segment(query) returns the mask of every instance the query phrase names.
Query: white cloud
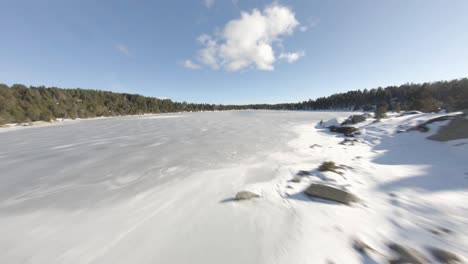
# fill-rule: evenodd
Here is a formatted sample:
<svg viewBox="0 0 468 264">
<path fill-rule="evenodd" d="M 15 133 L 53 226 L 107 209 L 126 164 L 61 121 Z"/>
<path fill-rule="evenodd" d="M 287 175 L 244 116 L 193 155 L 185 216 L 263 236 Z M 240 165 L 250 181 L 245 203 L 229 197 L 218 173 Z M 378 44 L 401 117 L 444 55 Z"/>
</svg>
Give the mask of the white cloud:
<svg viewBox="0 0 468 264">
<path fill-rule="evenodd" d="M 297 51 L 299 52 L 287 53 L 281 53 L 279 57 L 280 59 L 284 59 L 285 60 L 289 63 L 292 63 L 296 61 L 300 58 L 306 55 L 304 51 Z"/>
<path fill-rule="evenodd" d="M 200 35 L 197 40 L 200 44 L 204 46 L 205 47 L 198 51 L 197 58 L 200 62 L 211 67 L 213 69 L 219 69 L 219 66 L 217 57 L 218 45 L 216 41 L 211 36 L 207 35 Z"/>
<path fill-rule="evenodd" d="M 116 44 L 114 47 L 117 51 L 124 55 L 128 57 L 131 57 L 132 55 L 128 48 L 125 45 L 121 44 Z"/>
<path fill-rule="evenodd" d="M 204 0 L 204 5 L 208 8 L 210 8 L 214 5 L 215 1 L 216 0 Z"/>
<path fill-rule="evenodd" d="M 214 69 L 222 68 L 229 71 L 236 71 L 248 68 L 255 68 L 261 70 L 273 70 L 276 59 L 274 46 L 281 46 L 283 38 L 292 34 L 299 25 L 292 10 L 287 7 L 276 4 L 267 7 L 262 11 L 255 9 L 250 12 L 241 12 L 240 18 L 229 21 L 224 27 L 219 34 L 212 36 L 206 34 L 199 37 L 198 42 L 204 47 L 197 52 L 197 60 L 201 63 L 209 66 Z"/>
<path fill-rule="evenodd" d="M 298 29 L 302 32 L 306 32 L 308 29 L 308 27 L 306 26 L 302 26 Z"/>
<path fill-rule="evenodd" d="M 182 64 L 184 67 L 189 69 L 196 70 L 201 69 L 201 66 L 197 64 L 190 60 L 185 60 Z"/>
</svg>

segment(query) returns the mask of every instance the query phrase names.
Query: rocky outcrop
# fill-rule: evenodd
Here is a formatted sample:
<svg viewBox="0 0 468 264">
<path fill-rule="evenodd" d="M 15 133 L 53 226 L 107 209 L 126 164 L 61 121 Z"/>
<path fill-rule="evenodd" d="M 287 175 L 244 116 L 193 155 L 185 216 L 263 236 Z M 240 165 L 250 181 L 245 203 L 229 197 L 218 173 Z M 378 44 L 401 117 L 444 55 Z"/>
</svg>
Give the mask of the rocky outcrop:
<svg viewBox="0 0 468 264">
<path fill-rule="evenodd" d="M 359 200 L 355 195 L 348 192 L 344 190 L 327 185 L 313 183 L 303 192 L 310 197 L 314 197 L 333 201 L 347 205 L 349 205 L 354 202 L 358 202 Z"/>
<path fill-rule="evenodd" d="M 394 264 L 412 263 L 413 264 L 428 264 L 430 263 L 421 253 L 414 249 L 402 246 L 398 244 L 394 243 L 393 243 L 389 245 L 389 247 L 395 254 L 396 252 L 396 257 L 392 259 L 391 259 L 389 263 Z"/>
<path fill-rule="evenodd" d="M 461 263 L 461 259 L 456 255 L 455 254 L 445 250 L 433 247 L 429 247 L 428 250 L 436 260 L 440 262 L 440 263 L 449 264 Z"/>
<path fill-rule="evenodd" d="M 355 127 L 345 126 L 330 126 L 329 128 L 330 132 L 338 133 L 342 133 L 343 134 L 346 136 L 351 136 L 349 137 L 355 136 L 353 135 L 359 131 L 359 129 Z"/>
<path fill-rule="evenodd" d="M 465 114 L 454 116 L 450 116 L 452 117 L 450 123 L 443 127 L 441 127 L 437 133 L 427 138 L 432 140 L 441 141 L 446 141 L 460 139 L 468 138 L 468 112 L 463 113 Z"/>
<path fill-rule="evenodd" d="M 366 121 L 367 117 L 368 116 L 364 114 L 362 115 L 353 115 L 351 116 L 342 123 L 341 125 L 355 124 L 360 123 Z"/>
<path fill-rule="evenodd" d="M 468 120 L 466 114 L 459 114 L 457 115 L 449 115 L 441 116 L 434 118 L 428 120 L 420 124 L 408 129 L 408 131 L 414 131 L 427 132 L 430 130 L 428 125 L 437 122 L 446 121 L 451 120 L 452 122 L 448 125 L 440 130 L 443 133 L 437 133 L 440 134 L 449 135 L 449 138 L 457 139 L 461 138 L 465 138 L 468 136 L 468 132 L 466 133 L 461 133 L 464 136 L 460 137 L 456 136 L 462 131 L 467 131 L 468 125 Z"/>
</svg>

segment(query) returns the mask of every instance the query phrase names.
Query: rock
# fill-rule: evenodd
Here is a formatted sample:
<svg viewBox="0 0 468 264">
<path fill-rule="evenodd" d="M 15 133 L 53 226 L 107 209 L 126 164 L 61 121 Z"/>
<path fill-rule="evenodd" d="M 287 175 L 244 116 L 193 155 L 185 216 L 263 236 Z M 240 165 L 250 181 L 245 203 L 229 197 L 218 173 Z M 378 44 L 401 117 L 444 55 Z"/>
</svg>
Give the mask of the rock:
<svg viewBox="0 0 468 264">
<path fill-rule="evenodd" d="M 463 139 L 468 138 L 468 114 L 461 114 L 463 115 L 450 116 L 453 117 L 447 125 L 440 128 L 437 133 L 427 138 L 432 140 L 441 141 L 447 141 L 459 139 Z"/>
<path fill-rule="evenodd" d="M 362 122 L 363 122 L 367 119 L 366 115 L 352 115 L 341 124 L 342 125 L 352 124 L 356 124 Z"/>
<path fill-rule="evenodd" d="M 422 124 L 418 125 L 407 130 L 410 131 L 417 131 L 425 133 L 429 131 L 430 130 L 429 127 L 425 124 Z"/>
<path fill-rule="evenodd" d="M 359 129 L 355 127 L 343 126 L 330 126 L 329 129 L 332 132 L 345 134 L 343 135 L 348 136 L 354 136 L 355 133 L 359 131 Z"/>
<path fill-rule="evenodd" d="M 401 113 L 400 116 L 405 116 L 409 115 L 422 114 L 422 112 L 418 111 L 408 111 Z"/>
<path fill-rule="evenodd" d="M 458 126 L 454 129 L 453 130 L 457 132 L 463 131 L 464 132 L 468 127 L 468 121 L 464 120 L 464 115 L 462 114 L 458 114 L 460 115 L 449 115 L 441 116 L 434 118 L 428 120 L 420 124 L 408 129 L 408 131 L 414 131 L 427 132 L 430 130 L 428 126 L 430 124 L 437 122 L 452 120 L 452 122 L 448 125 L 457 124 L 457 122 L 459 126 Z M 464 138 L 468 137 L 468 133 L 465 132 L 464 137 L 460 137 Z M 450 127 L 448 126 L 447 126 L 443 128 Z M 455 139 L 459 139 L 459 138 L 455 138 Z"/>
<path fill-rule="evenodd" d="M 452 234 L 453 232 L 453 231 L 447 228 L 443 227 L 439 227 L 439 230 L 447 234 Z"/>
<path fill-rule="evenodd" d="M 397 258 L 390 260 L 389 264 L 402 264 L 406 263 L 417 264 L 429 264 L 430 262 L 419 252 L 414 249 L 401 246 L 401 245 L 395 243 L 391 243 L 388 247 L 397 254 Z"/>
<path fill-rule="evenodd" d="M 325 128 L 328 128 L 332 126 L 338 126 L 344 121 L 343 118 L 335 118 L 331 119 L 321 123 L 321 126 Z"/>
<path fill-rule="evenodd" d="M 333 201 L 347 205 L 349 205 L 354 202 L 358 202 L 360 200 L 356 196 L 344 190 L 339 189 L 331 186 L 320 184 L 312 184 L 303 192 L 307 195 L 311 197 L 315 197 Z"/>
<path fill-rule="evenodd" d="M 360 142 L 356 139 L 348 139 L 346 138 L 341 142 L 338 144 L 345 145 L 349 145 L 354 146 L 356 142 L 357 143 Z"/>
<path fill-rule="evenodd" d="M 353 239 L 353 248 L 357 251 L 362 254 L 367 254 L 367 250 L 371 249 L 367 244 L 360 240 L 356 238 L 357 239 Z"/>
<path fill-rule="evenodd" d="M 310 176 L 311 174 L 309 171 L 301 170 L 297 172 L 296 175 L 301 176 Z"/>
<path fill-rule="evenodd" d="M 291 181 L 297 183 L 301 182 L 301 176 L 297 175 L 296 176 L 295 175 Z"/>
<path fill-rule="evenodd" d="M 247 200 L 260 197 L 258 194 L 248 191 L 241 191 L 237 193 L 235 197 L 235 200 Z"/>
<path fill-rule="evenodd" d="M 433 247 L 429 247 L 428 250 L 436 260 L 440 262 L 445 264 L 445 263 L 449 264 L 456 263 L 461 263 L 461 259 L 456 255 L 455 254 L 445 250 Z"/>
</svg>

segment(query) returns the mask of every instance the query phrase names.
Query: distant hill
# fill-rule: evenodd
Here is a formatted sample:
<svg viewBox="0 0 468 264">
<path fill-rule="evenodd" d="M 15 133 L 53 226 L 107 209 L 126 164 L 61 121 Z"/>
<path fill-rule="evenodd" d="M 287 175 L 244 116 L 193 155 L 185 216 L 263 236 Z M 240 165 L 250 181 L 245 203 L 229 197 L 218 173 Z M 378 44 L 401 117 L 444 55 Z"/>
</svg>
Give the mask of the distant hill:
<svg viewBox="0 0 468 264">
<path fill-rule="evenodd" d="M 457 80 L 418 84 L 406 84 L 399 86 L 391 86 L 384 88 L 367 89 L 347 92 L 297 103 L 272 104 L 231 105 L 200 104 L 181 102 L 138 95 L 95 90 L 75 89 L 64 89 L 52 87 L 27 87 L 16 83 L 10 87 L 4 84 L 0 84 L 0 123 L 16 123 L 42 120 L 47 121 L 57 118 L 85 118 L 103 116 L 134 115 L 148 113 L 162 113 L 186 111 L 202 111 L 254 109 L 289 110 L 358 110 L 372 111 L 377 105 L 387 104 L 390 110 L 417 110 L 425 112 L 436 111 L 441 108 L 451 111 L 468 108 L 468 78 L 458 79 Z"/>
</svg>

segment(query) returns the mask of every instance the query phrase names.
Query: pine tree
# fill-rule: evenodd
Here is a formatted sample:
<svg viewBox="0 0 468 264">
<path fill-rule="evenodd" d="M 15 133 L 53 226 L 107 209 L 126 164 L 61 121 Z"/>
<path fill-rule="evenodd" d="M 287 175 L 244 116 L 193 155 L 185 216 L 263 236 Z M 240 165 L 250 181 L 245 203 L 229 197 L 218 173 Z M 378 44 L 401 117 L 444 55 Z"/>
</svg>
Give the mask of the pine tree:
<svg viewBox="0 0 468 264">
<path fill-rule="evenodd" d="M 389 104 L 383 103 L 379 105 L 375 111 L 375 118 L 377 119 L 381 119 L 386 117 L 386 114 L 388 110 L 388 105 Z"/>
</svg>

